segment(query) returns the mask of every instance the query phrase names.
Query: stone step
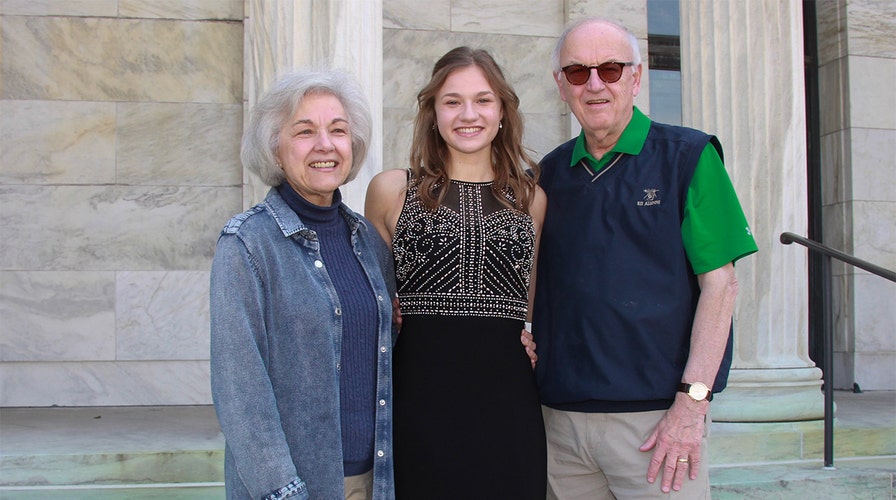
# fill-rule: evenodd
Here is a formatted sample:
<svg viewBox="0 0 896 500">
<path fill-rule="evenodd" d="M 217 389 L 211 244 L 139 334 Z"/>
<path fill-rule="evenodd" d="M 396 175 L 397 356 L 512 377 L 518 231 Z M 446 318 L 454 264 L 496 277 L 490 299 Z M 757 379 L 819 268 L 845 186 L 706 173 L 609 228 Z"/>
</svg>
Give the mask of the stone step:
<svg viewBox="0 0 896 500">
<path fill-rule="evenodd" d="M 224 484 L 165 484 L 73 487 L 56 486 L 38 487 L 0 488 L 0 499 L 7 500 L 101 500 L 168 500 L 172 499 L 183 500 L 220 500 L 225 497 Z"/>
<path fill-rule="evenodd" d="M 832 500 L 894 499 L 894 482 L 896 478 L 896 457 L 864 457 L 839 460 L 833 470 L 824 469 L 819 461 L 810 461 L 790 463 L 773 463 L 762 465 L 731 465 L 711 468 L 710 475 L 712 495 L 715 500 L 802 500 L 809 498 Z M 149 500 L 154 499 L 207 500 L 224 498 L 223 484 L 185 484 L 126 485 L 69 487 L 61 486 L 0 487 L 0 499 L 9 500 L 63 500 Z"/>
<path fill-rule="evenodd" d="M 855 500 L 872 499 L 889 500 L 894 498 L 894 482 L 896 478 L 896 456 L 886 457 L 861 457 L 835 460 L 833 470 L 822 468 L 823 462 L 818 460 L 792 463 L 771 463 L 762 465 L 710 467 L 710 479 L 713 500 L 798 500 L 813 499 L 836 500 Z"/>
<path fill-rule="evenodd" d="M 214 483 L 223 483 L 223 449 L 217 450 L 183 450 L 160 452 L 125 451 L 118 453 L 102 453 L 21 455 L 13 457 L 7 456 L 0 458 L 0 493 L 6 486 L 43 486 L 120 485 Z"/>
<path fill-rule="evenodd" d="M 824 422 L 768 423 L 751 423 L 741 424 L 713 422 L 709 442 L 709 463 L 715 466 L 808 460 L 824 461 Z M 834 425 L 833 457 L 835 465 L 842 458 L 885 456 L 896 455 L 896 424 L 882 425 L 878 427 L 858 427 L 848 426 L 835 419 Z"/>
<path fill-rule="evenodd" d="M 33 485 L 151 484 L 156 483 L 203 483 L 223 481 L 223 449 L 216 439 L 208 449 L 184 448 L 171 451 L 153 451 L 125 450 L 113 453 L 84 450 L 79 454 L 73 450 L 63 453 L 35 453 L 3 454 L 0 458 L 0 486 Z M 714 467 L 761 465 L 765 463 L 813 460 L 820 462 L 824 453 L 823 424 L 818 422 L 806 422 L 786 424 L 735 424 L 713 423 L 710 442 L 709 463 Z M 835 466 L 844 458 L 896 455 L 896 428 L 846 428 L 835 424 Z"/>
<path fill-rule="evenodd" d="M 91 499 L 147 499 L 156 498 L 199 499 L 223 497 L 223 439 L 211 406 L 195 407 L 73 408 L 0 408 L 0 500 L 40 498 Z M 795 498 L 893 498 L 893 483 L 896 472 L 896 392 L 874 394 L 840 394 L 834 429 L 834 470 L 823 469 L 823 421 L 764 424 L 713 422 L 708 460 L 714 498 L 778 499 Z"/>
<path fill-rule="evenodd" d="M 0 408 L 0 497 L 5 488 L 25 486 L 68 486 L 218 483 L 223 481 L 224 440 L 211 405 L 190 407 L 35 408 Z"/>
</svg>

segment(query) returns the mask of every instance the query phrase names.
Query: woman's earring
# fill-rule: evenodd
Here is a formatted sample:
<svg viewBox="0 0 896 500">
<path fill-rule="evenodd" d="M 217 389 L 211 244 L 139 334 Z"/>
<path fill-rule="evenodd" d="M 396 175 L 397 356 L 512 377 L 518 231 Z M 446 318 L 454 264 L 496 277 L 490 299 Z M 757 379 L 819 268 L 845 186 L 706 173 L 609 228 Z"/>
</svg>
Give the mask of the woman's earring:
<svg viewBox="0 0 896 500">
<path fill-rule="evenodd" d="M 499 129 L 502 129 L 503 127 L 503 123 L 499 121 Z"/>
</svg>

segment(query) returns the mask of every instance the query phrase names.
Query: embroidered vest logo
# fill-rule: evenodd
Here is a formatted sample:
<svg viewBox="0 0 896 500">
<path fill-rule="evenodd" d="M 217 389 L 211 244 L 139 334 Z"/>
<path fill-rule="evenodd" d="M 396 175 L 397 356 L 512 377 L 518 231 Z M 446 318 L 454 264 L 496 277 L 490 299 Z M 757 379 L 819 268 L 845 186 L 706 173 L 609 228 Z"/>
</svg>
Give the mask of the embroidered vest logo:
<svg viewBox="0 0 896 500">
<path fill-rule="evenodd" d="M 658 198 L 657 192 L 658 194 L 659 189 L 650 188 L 642 190 L 645 194 L 643 198 L 637 202 L 637 206 L 648 206 L 659 205 L 663 202 Z"/>
</svg>

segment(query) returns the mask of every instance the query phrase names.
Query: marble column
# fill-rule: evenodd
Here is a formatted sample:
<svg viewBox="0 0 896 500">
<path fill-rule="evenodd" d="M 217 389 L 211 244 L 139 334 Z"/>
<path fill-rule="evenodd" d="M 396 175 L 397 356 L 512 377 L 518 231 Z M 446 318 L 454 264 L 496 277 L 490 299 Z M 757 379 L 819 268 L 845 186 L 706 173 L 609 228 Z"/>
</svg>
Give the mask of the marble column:
<svg viewBox="0 0 896 500">
<path fill-rule="evenodd" d="M 739 293 L 735 316 L 735 355 L 728 387 L 713 405 L 713 420 L 732 422 L 778 422 L 822 419 L 824 415 L 821 373 L 808 356 L 807 250 L 798 246 L 783 246 L 778 239 L 783 231 L 807 234 L 806 135 L 803 70 L 802 3 L 797 0 L 753 0 L 749 2 L 720 2 L 712 0 L 681 0 L 682 111 L 684 124 L 716 134 L 723 144 L 725 163 L 752 228 L 760 251 L 737 264 Z"/>
<path fill-rule="evenodd" d="M 367 159 L 356 179 L 342 188 L 343 200 L 355 210 L 362 211 L 366 187 L 370 179 L 381 170 L 382 146 L 382 0 L 345 0 L 336 2 L 316 0 L 246 0 L 245 37 L 245 97 L 248 111 L 256 100 L 282 71 L 308 66 L 327 66 L 346 70 L 355 75 L 367 93 L 373 117 L 373 135 Z M 244 205 L 248 207 L 262 200 L 268 188 L 249 172 L 244 172 Z"/>
</svg>

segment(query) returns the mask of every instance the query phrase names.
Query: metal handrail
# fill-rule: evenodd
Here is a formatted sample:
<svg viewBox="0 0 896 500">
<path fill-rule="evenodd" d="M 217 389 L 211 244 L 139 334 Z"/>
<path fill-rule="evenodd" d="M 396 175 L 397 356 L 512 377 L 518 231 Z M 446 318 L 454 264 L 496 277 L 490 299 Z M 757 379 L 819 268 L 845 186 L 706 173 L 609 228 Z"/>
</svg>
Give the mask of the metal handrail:
<svg viewBox="0 0 896 500">
<path fill-rule="evenodd" d="M 824 351 L 823 355 L 824 411 L 824 468 L 833 469 L 833 383 L 832 379 L 833 351 L 833 345 L 831 295 L 831 258 L 835 258 L 853 266 L 857 267 L 896 283 L 896 272 L 884 268 L 831 248 L 814 241 L 789 232 L 785 232 L 780 235 L 780 243 L 788 245 L 795 242 L 823 255 L 822 275 L 823 299 L 823 313 L 826 318 L 823 335 Z"/>
<path fill-rule="evenodd" d="M 896 283 L 896 272 L 887 269 L 826 246 L 822 244 L 806 238 L 801 237 L 793 233 L 785 232 L 780 235 L 780 243 L 787 244 L 795 242 L 807 247 L 824 255 L 835 258 L 849 264 L 867 271 Z"/>
</svg>

